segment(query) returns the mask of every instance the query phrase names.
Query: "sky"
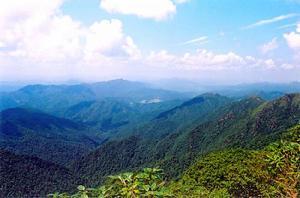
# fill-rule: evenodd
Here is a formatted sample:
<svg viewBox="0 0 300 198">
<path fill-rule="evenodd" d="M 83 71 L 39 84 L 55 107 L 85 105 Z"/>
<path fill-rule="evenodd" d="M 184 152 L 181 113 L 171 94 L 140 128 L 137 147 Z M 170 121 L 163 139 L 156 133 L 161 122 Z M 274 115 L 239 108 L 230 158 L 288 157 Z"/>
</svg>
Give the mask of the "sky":
<svg viewBox="0 0 300 198">
<path fill-rule="evenodd" d="M 132 80 L 153 80 L 173 78 L 195 80 L 202 82 L 226 83 L 283 82 L 300 81 L 300 0 L 23 0 L 0 0 L 0 75 L 1 81 L 63 81 L 74 80 L 90 82 L 122 78 Z"/>
</svg>

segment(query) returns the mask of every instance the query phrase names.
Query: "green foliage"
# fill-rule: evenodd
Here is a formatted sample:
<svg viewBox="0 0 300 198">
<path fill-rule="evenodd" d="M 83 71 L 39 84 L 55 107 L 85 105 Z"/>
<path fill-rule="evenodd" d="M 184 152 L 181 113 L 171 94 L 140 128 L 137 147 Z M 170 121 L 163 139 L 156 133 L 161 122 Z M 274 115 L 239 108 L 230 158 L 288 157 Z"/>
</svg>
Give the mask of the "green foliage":
<svg viewBox="0 0 300 198">
<path fill-rule="evenodd" d="M 249 151 L 241 149 L 232 149 L 213 153 L 212 153 L 202 158 L 189 168 L 184 174 L 181 181 L 182 184 L 198 188 L 196 187 L 202 186 L 210 190 L 219 190 L 226 189 L 230 194 L 238 196 L 257 196 L 263 194 L 263 191 L 269 191 L 268 187 L 269 175 L 265 169 L 266 165 L 263 158 L 264 157 L 263 153 L 253 151 Z"/>
<path fill-rule="evenodd" d="M 21 198 L 32 197 L 45 197 L 49 192 L 62 191 L 69 191 L 76 187 L 76 182 L 83 182 L 78 178 L 70 171 L 63 167 L 40 159 L 35 157 L 31 157 L 22 155 L 16 155 L 12 153 L 0 149 L 0 197 L 10 198 L 23 197 Z"/>
<path fill-rule="evenodd" d="M 164 169 L 166 176 L 170 179 L 178 178 L 198 157 L 217 150 L 221 150 L 233 148 L 256 149 L 262 149 L 270 143 L 278 140 L 283 132 L 290 127 L 298 123 L 300 119 L 300 107 L 299 102 L 300 94 L 290 94 L 274 101 L 266 102 L 259 98 L 253 97 L 234 102 L 230 102 L 218 95 L 210 95 L 202 96 L 204 101 L 200 100 L 201 96 L 171 110 L 161 114 L 158 119 L 151 120 L 146 124 L 138 126 L 132 130 L 135 135 L 128 138 L 123 138 L 120 134 L 121 140 L 110 141 L 101 146 L 95 151 L 86 156 L 81 160 L 75 162 L 72 167 L 80 174 L 88 178 L 88 185 L 92 186 L 99 185 L 107 175 L 132 169 L 139 169 L 143 167 L 153 167 L 158 166 Z"/>
<path fill-rule="evenodd" d="M 277 141 L 285 129 L 299 122 L 300 116 L 300 105 L 299 101 L 300 95 L 291 94 L 274 101 L 265 103 L 260 98 L 251 98 L 235 102 L 211 112 L 213 106 L 222 106 L 222 99 L 219 104 L 211 100 L 204 102 L 199 98 L 171 110 L 159 117 L 150 121 L 145 125 L 139 125 L 131 132 L 132 136 L 126 138 L 120 134 L 120 140 L 109 141 L 94 151 L 75 162 L 69 168 L 79 176 L 87 180 L 80 182 L 86 186 L 102 186 L 98 188 L 87 188 L 80 185 L 75 195 L 53 193 L 51 197 L 79 197 L 83 198 L 90 197 L 157 197 L 162 196 L 189 197 L 257 197 L 261 196 L 270 197 L 280 196 L 289 197 L 298 196 L 299 182 L 299 126 L 289 130 L 288 134 L 281 141 Z M 109 177 L 104 182 L 105 176 L 128 170 L 136 170 L 142 167 L 157 167 L 163 168 L 166 174 L 164 179 L 161 172 L 154 169 L 146 169 L 141 172 L 132 172 Z M 42 184 L 48 187 L 45 180 L 41 179 L 41 185 L 37 185 L 39 189 L 34 189 L 34 193 L 49 192 L 41 188 Z M 170 180 L 180 176 L 183 171 L 185 171 L 181 179 L 168 185 L 163 179 Z M 42 178 L 43 174 L 39 169 L 38 174 L 29 173 L 38 178 Z M 56 181 L 58 186 L 63 181 L 70 183 L 59 176 Z M 73 192 L 61 187 L 50 192 L 58 191 Z M 25 185 L 27 189 L 20 189 L 25 193 L 30 190 L 31 185 Z M 7 181 L 3 181 L 6 187 L 11 184 Z M 265 146 L 274 141 L 276 142 L 265 148 Z M 19 177 L 9 180 L 15 182 Z M 109 105 L 109 113 L 113 108 Z M 22 172 L 22 177 L 27 174 Z M 69 150 L 69 146 L 64 147 Z M 11 166 L 6 167 L 11 170 Z M 44 166 L 41 170 L 45 170 Z"/>
<path fill-rule="evenodd" d="M 282 196 L 291 197 L 297 197 L 298 193 L 300 176 L 300 124 L 288 131 L 283 140 L 279 142 L 274 143 L 268 146 L 266 149 L 268 152 L 266 159 L 266 161 L 268 164 L 268 172 L 272 175 L 272 179 L 276 186 L 279 192 Z"/>
<path fill-rule="evenodd" d="M 89 152 L 101 143 L 103 140 L 90 135 L 88 129 L 82 125 L 69 120 L 50 115 L 36 110 L 20 108 L 12 108 L 0 112 L 0 148 L 16 153 L 21 154 L 38 157 L 44 160 L 52 162 L 64 166 L 74 160 L 78 159 Z"/>
<path fill-rule="evenodd" d="M 90 185 L 97 185 L 108 175 L 128 169 L 138 169 L 146 167 L 162 166 L 168 176 L 179 175 L 183 169 L 190 165 L 190 159 L 181 159 L 173 163 L 163 163 L 170 157 L 181 157 L 188 153 L 189 141 L 188 137 L 184 137 L 182 142 L 177 138 L 179 133 L 186 133 L 196 126 L 208 119 L 208 115 L 222 106 L 229 103 L 231 100 L 225 97 L 215 94 L 205 94 L 186 102 L 168 111 L 162 113 L 158 116 L 145 124 L 141 123 L 134 128 L 130 130 L 129 134 L 135 134 L 124 139 L 125 130 L 120 134 L 114 136 L 120 136 L 120 140 L 109 141 L 90 154 L 86 156 L 81 160 L 74 163 L 72 167 L 78 172 L 88 178 Z M 183 143 L 184 149 L 179 148 Z M 182 167 L 185 162 L 186 166 Z M 197 154 L 196 151 L 192 153 Z M 101 157 L 101 160 L 97 160 Z"/>
<path fill-rule="evenodd" d="M 177 181 L 179 182 L 174 182 L 169 185 L 171 186 L 169 186 L 175 197 L 186 198 L 197 198 L 201 197 L 214 198 L 227 198 L 231 197 L 227 189 L 214 189 L 210 190 L 206 188 L 203 186 L 197 186 L 188 184 L 181 181 Z"/>
<path fill-rule="evenodd" d="M 78 192 L 73 195 L 68 195 L 65 193 L 61 194 L 57 193 L 51 194 L 48 196 L 55 198 L 82 198 L 97 197 L 101 198 L 108 197 L 126 197 L 130 198 L 141 197 L 145 197 L 149 198 L 156 197 L 171 197 L 171 193 L 166 186 L 166 184 L 163 179 L 162 170 L 155 168 L 146 168 L 139 172 L 128 172 L 113 176 L 109 176 L 105 184 L 98 188 L 86 188 L 82 185 L 78 186 Z"/>
<path fill-rule="evenodd" d="M 276 197 L 274 196 L 295 198 L 298 196 L 300 172 L 300 125 L 299 125 L 288 130 L 283 136 L 282 140 L 271 144 L 262 150 L 254 151 L 242 149 L 233 149 L 214 152 L 202 157 L 184 173 L 182 179 L 172 185 L 173 189 L 180 193 L 199 193 L 199 196 L 206 192 L 203 188 L 212 191 L 226 190 L 231 196 L 240 197 L 256 197 L 260 196 L 267 197 Z"/>
</svg>

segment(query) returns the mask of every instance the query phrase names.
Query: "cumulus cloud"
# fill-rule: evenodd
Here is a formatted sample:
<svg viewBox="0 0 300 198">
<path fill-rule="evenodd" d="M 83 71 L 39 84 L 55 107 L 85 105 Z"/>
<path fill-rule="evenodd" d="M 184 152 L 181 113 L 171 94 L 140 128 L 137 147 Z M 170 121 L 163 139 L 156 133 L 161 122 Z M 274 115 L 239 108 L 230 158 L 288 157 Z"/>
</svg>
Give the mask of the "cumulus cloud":
<svg viewBox="0 0 300 198">
<path fill-rule="evenodd" d="M 100 54 L 108 56 L 117 57 L 127 56 L 128 55 L 135 58 L 139 56 L 140 53 L 139 50 L 132 40 L 132 38 L 123 34 L 122 22 L 116 19 L 109 21 L 110 20 L 105 20 L 92 24 L 87 31 L 86 36 L 85 53 L 85 57 L 89 59 L 95 57 Z"/>
<path fill-rule="evenodd" d="M 170 0 L 101 0 L 100 3 L 100 7 L 110 13 L 118 13 L 128 15 L 135 15 L 142 18 L 149 18 L 157 20 L 163 20 L 176 13 L 176 5 Z"/>
<path fill-rule="evenodd" d="M 8 56 L 16 58 L 22 58 L 34 62 L 68 61 L 69 62 L 94 58 L 95 57 L 135 57 L 139 56 L 139 50 L 130 36 L 125 35 L 123 31 L 122 22 L 118 20 L 104 20 L 96 22 L 90 26 L 85 26 L 68 15 L 65 15 L 59 10 L 63 0 L 29 0 L 25 2 L 17 0 L 12 0 L 2 4 L 0 10 L 0 53 L 4 56 Z"/>
<path fill-rule="evenodd" d="M 264 44 L 260 47 L 260 51 L 264 54 L 268 53 L 278 48 L 278 45 L 277 38 L 273 38 L 270 42 Z"/>
<path fill-rule="evenodd" d="M 300 25 L 299 23 L 295 32 L 292 32 L 284 34 L 284 37 L 289 47 L 294 50 L 300 50 Z"/>
</svg>

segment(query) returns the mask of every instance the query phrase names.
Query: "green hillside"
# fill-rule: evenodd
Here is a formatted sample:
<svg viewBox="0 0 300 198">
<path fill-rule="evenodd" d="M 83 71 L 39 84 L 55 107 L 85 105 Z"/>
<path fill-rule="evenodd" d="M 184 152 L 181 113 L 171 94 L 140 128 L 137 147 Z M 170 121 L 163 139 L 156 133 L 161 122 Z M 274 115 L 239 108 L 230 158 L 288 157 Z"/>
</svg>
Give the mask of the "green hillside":
<svg viewBox="0 0 300 198">
<path fill-rule="evenodd" d="M 201 157 L 192 164 L 180 177 L 177 181 L 167 180 L 164 177 L 161 169 L 153 168 L 155 169 L 147 168 L 140 171 L 122 173 L 118 175 L 108 177 L 102 186 L 94 188 L 86 188 L 83 186 L 78 186 L 78 192 L 72 196 L 67 193 L 54 193 L 50 197 L 62 197 L 66 198 L 73 197 L 154 197 L 236 197 L 289 197 L 294 198 L 298 197 L 300 188 L 300 161 L 300 124 L 284 132 L 279 140 L 272 143 L 260 150 L 232 149 L 228 149 L 210 153 Z"/>
<path fill-rule="evenodd" d="M 272 101 L 266 101 L 258 97 L 235 100 L 215 94 L 204 94 L 181 103 L 180 100 L 152 103 L 129 103 L 123 100 L 115 99 L 81 102 L 67 109 L 65 116 L 71 119 L 59 118 L 34 109 L 14 108 L 1 111 L 0 127 L 0 146 L 3 150 L 2 172 L 8 175 L 0 181 L 6 196 L 24 197 L 34 195 L 42 196 L 52 192 L 54 197 L 66 197 L 74 191 L 79 184 L 92 187 L 102 186 L 101 188 L 89 189 L 81 186 L 75 197 L 100 195 L 130 197 L 139 195 L 147 197 L 185 197 L 187 192 L 192 197 L 267 197 L 281 196 L 294 197 L 299 187 L 299 144 L 300 94 L 289 94 Z M 30 181 L 32 175 L 38 178 L 39 184 Z M 292 173 L 292 179 L 282 180 Z M 158 169 L 145 169 L 145 167 L 158 167 Z M 18 182 L 24 182 L 25 185 L 17 186 Z M 24 167 L 31 167 L 28 173 Z M 121 174 L 121 175 L 107 178 L 107 176 Z M 51 173 L 53 166 L 56 173 Z"/>
<path fill-rule="evenodd" d="M 0 148 L 8 150 L 16 153 L 34 156 L 58 164 L 65 165 L 87 153 L 99 145 L 104 140 L 88 133 L 89 129 L 82 125 L 66 119 L 60 118 L 43 113 L 39 111 L 19 108 L 15 108 L 9 109 L 0 112 Z"/>
<path fill-rule="evenodd" d="M 153 166 L 159 166 L 165 169 L 167 176 L 173 178 L 179 175 L 199 156 L 215 150 L 219 150 L 229 148 L 236 148 L 240 147 L 258 149 L 264 147 L 269 143 L 278 139 L 284 130 L 298 123 L 300 119 L 299 94 L 291 94 L 274 101 L 269 102 L 265 102 L 259 98 L 251 98 L 231 103 L 224 107 L 221 107 L 207 116 L 215 119 L 201 123 L 197 126 L 190 130 L 185 130 L 165 135 L 165 137 L 155 134 L 152 136 L 142 136 L 136 135 L 120 141 L 112 141 L 100 146 L 97 150 L 92 152 L 73 164 L 73 167 L 79 174 L 84 175 L 88 178 L 91 185 L 100 183 L 105 176 L 121 171 L 138 169 L 142 167 Z M 267 131 L 265 128 L 270 122 L 276 126 Z M 164 125 L 156 125 L 156 129 L 165 129 Z M 139 128 L 144 135 L 146 131 L 144 128 Z M 158 134 L 164 134 L 158 130 Z M 153 133 L 157 132 L 153 129 Z"/>
<path fill-rule="evenodd" d="M 45 197 L 49 192 L 56 191 L 72 191 L 81 181 L 70 171 L 64 167 L 45 161 L 35 157 L 31 157 L 23 155 L 16 155 L 8 151 L 0 150 L 0 193 L 1 197 L 7 197 L 11 198 L 22 197 Z"/>
</svg>

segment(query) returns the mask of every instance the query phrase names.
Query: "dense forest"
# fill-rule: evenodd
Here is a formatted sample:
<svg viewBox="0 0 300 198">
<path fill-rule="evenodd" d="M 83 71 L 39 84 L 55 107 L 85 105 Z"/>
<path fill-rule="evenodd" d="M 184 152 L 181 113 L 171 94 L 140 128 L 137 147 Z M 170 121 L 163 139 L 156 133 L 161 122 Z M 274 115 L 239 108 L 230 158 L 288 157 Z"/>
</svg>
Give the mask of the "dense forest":
<svg viewBox="0 0 300 198">
<path fill-rule="evenodd" d="M 243 97 L 225 96 L 214 93 L 206 93 L 199 95 L 157 89 L 141 83 L 118 80 L 100 83 L 73 85 L 37 85 L 25 87 L 13 92 L 1 93 L 0 134 L 0 197 L 159 197 L 299 197 L 300 158 L 300 94 L 294 93 L 275 94 L 274 89 L 270 93 L 264 92 L 263 97 L 246 92 Z"/>
<path fill-rule="evenodd" d="M 163 170 L 156 168 L 145 168 L 141 171 L 120 173 L 121 174 L 108 177 L 102 186 L 95 188 L 87 188 L 83 186 L 78 186 L 77 193 L 70 195 L 67 193 L 58 193 L 50 194 L 50 197 L 149 197 L 246 197 L 298 197 L 300 182 L 299 183 L 300 175 L 300 154 L 300 124 L 284 132 L 279 140 L 268 145 L 262 149 L 256 150 L 252 150 L 239 148 L 233 149 L 227 149 L 220 151 L 216 151 L 200 157 L 176 180 L 168 180 L 164 177 Z"/>
</svg>

